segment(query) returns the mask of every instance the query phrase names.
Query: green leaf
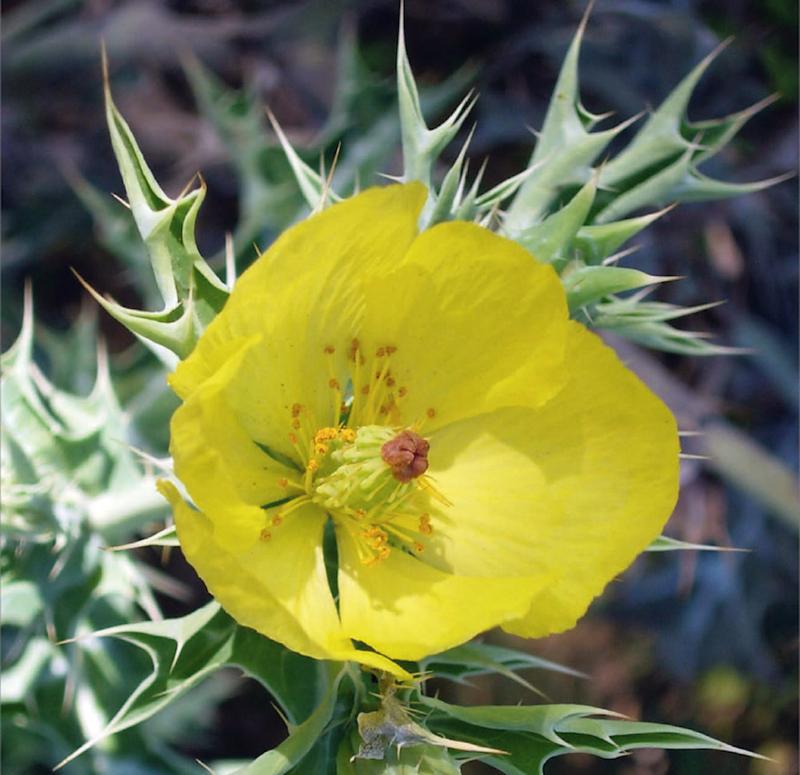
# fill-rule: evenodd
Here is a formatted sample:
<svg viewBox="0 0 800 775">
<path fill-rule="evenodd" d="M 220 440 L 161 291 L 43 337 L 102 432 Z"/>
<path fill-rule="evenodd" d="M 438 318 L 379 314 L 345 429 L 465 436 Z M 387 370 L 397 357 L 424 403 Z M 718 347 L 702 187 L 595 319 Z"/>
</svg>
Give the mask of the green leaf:
<svg viewBox="0 0 800 775">
<path fill-rule="evenodd" d="M 573 245 L 579 259 L 589 264 L 598 264 L 611 255 L 622 245 L 656 220 L 671 210 L 675 206 L 670 206 L 657 212 L 624 220 L 598 224 L 585 225 L 580 228 L 575 236 Z"/>
<path fill-rule="evenodd" d="M 117 546 L 109 547 L 110 551 L 119 551 L 135 549 L 151 546 L 172 547 L 179 546 L 180 542 L 174 525 L 170 525 L 152 535 L 142 539 Z"/>
<path fill-rule="evenodd" d="M 162 190 L 148 166 L 129 127 L 114 104 L 108 79 L 107 61 L 103 53 L 104 83 L 107 121 L 113 147 L 125 188 L 132 215 L 149 254 L 156 281 L 164 303 L 163 309 L 156 314 L 122 308 L 110 301 L 103 304 L 107 311 L 139 336 L 172 350 L 182 357 L 188 354 L 199 335 L 221 309 L 227 299 L 229 289 L 214 273 L 200 254 L 195 241 L 195 223 L 206 192 L 205 184 L 201 179 L 198 187 L 172 199 Z"/>
<path fill-rule="evenodd" d="M 506 751 L 506 756 L 493 755 L 480 757 L 483 762 L 506 775 L 528 775 L 544 772 L 544 763 L 557 756 L 572 753 L 586 753 L 603 758 L 617 758 L 634 749 L 650 747 L 682 749 L 709 749 L 761 758 L 754 754 L 726 744 L 698 732 L 674 726 L 608 718 L 617 715 L 599 709 L 576 705 L 512 706 L 461 707 L 447 704 L 431 698 L 420 697 L 423 706 L 433 710 L 427 721 L 432 729 L 477 744 L 488 745 Z"/>
<path fill-rule="evenodd" d="M 596 189 L 596 179 L 592 177 L 575 195 L 567 204 L 540 223 L 532 225 L 517 235 L 516 241 L 532 253 L 540 262 L 551 263 L 568 258 L 570 246 L 586 220 L 594 200 Z"/>
<path fill-rule="evenodd" d="M 239 666 L 265 686 L 281 705 L 289 720 L 293 724 L 310 713 L 318 694 L 317 681 L 325 665 L 293 653 L 253 631 L 238 626 L 214 601 L 182 618 L 121 625 L 96 632 L 87 637 L 113 637 L 122 639 L 145 651 L 150 658 L 152 669 L 104 728 L 60 763 L 64 765 L 112 734 L 133 726 L 151 717 L 216 670 L 227 665 Z"/>
<path fill-rule="evenodd" d="M 47 540 L 60 531 L 69 532 L 85 518 L 97 519 L 96 527 L 108 538 L 128 536 L 146 519 L 165 514 L 166 508 L 153 497 L 153 482 L 142 471 L 125 441 L 129 434 L 128 417 L 121 407 L 113 386 L 105 352 L 98 349 L 95 382 L 87 396 L 77 395 L 59 389 L 44 376 L 33 361 L 33 299 L 29 289 L 26 293 L 22 328 L 18 339 L 1 358 L 3 373 L 0 394 L 4 425 L 2 443 L 3 513 L 2 532 L 39 540 Z"/>
<path fill-rule="evenodd" d="M 516 674 L 521 669 L 539 669 L 557 672 L 578 677 L 586 677 L 581 673 L 570 668 L 525 652 L 481 642 L 471 642 L 426 658 L 420 662 L 421 669 L 439 678 L 445 678 L 461 683 L 466 683 L 465 679 L 471 676 L 493 673 L 501 674 L 533 691 L 537 691 L 530 683 Z"/>
<path fill-rule="evenodd" d="M 729 552 L 748 551 L 745 549 L 713 545 L 700 544 L 688 542 L 662 535 L 657 538 L 647 547 L 645 551 L 652 552 L 660 552 L 682 550 L 714 551 L 725 552 Z"/>
<path fill-rule="evenodd" d="M 409 62 L 405 46 L 403 14 L 401 12 L 398 37 L 397 54 L 397 83 L 398 99 L 404 167 L 403 181 L 420 180 L 430 189 L 433 164 L 447 145 L 452 141 L 464 123 L 476 101 L 471 93 L 467 94 L 448 118 L 435 128 L 429 130 L 424 117 L 419 92 Z"/>
<path fill-rule="evenodd" d="M 329 679 L 329 687 L 321 702 L 304 722 L 290 731 L 289 736 L 277 747 L 263 754 L 246 766 L 236 771 L 234 775 L 282 775 L 290 770 L 304 758 L 324 732 L 334 715 L 339 687 L 347 672 L 347 668 L 342 668 L 336 673 L 331 672 Z"/>
<path fill-rule="evenodd" d="M 333 202 L 342 200 L 332 189 L 328 180 L 314 170 L 300 158 L 289 142 L 272 112 L 268 110 L 267 114 L 293 172 L 296 180 L 307 203 L 313 212 L 317 212 Z"/>
<path fill-rule="evenodd" d="M 514 237 L 541 220 L 561 187 L 571 184 L 583 184 L 590 179 L 592 171 L 590 166 L 611 140 L 639 118 L 634 117 L 606 130 L 591 133 L 591 128 L 605 116 L 593 116 L 580 104 L 578 70 L 580 49 L 591 5 L 582 20 L 565 57 L 535 148 L 527 167 L 537 168 L 524 182 L 511 204 L 506 215 L 504 229 L 508 235 Z"/>
<path fill-rule="evenodd" d="M 601 177 L 602 185 L 614 187 L 622 181 L 657 163 L 677 154 L 684 156 L 687 152 L 690 161 L 694 152 L 692 145 L 694 138 L 687 140 L 681 134 L 683 118 L 695 87 L 704 73 L 713 61 L 730 42 L 730 39 L 719 45 L 699 63 L 682 80 L 648 119 L 642 128 L 624 150 L 604 166 Z"/>
<path fill-rule="evenodd" d="M 634 269 L 611 266 L 586 266 L 573 269 L 567 268 L 561 276 L 571 313 L 611 294 L 677 279 L 673 277 L 664 277 L 654 276 Z"/>
</svg>

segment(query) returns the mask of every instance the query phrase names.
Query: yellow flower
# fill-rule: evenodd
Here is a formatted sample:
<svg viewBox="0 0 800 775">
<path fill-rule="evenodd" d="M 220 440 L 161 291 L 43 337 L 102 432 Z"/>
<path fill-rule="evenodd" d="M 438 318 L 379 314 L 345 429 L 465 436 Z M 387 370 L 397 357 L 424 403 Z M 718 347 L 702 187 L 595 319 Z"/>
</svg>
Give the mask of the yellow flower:
<svg viewBox="0 0 800 775">
<path fill-rule="evenodd" d="M 453 221 L 418 234 L 417 221 L 427 193 L 420 184 L 369 190 L 289 229 L 240 279 L 226 306 L 170 380 L 184 402 L 172 419 L 172 448 L 176 473 L 200 511 L 191 508 L 168 486 L 183 552 L 215 597 L 234 618 L 295 650 L 317 658 L 348 659 L 398 672 L 391 659 L 417 659 L 455 645 L 496 624 L 517 635 L 538 636 L 571 627 L 593 599 L 657 535 L 675 505 L 679 449 L 674 419 L 664 405 L 592 334 L 567 318 L 565 297 L 556 274 L 514 243 L 472 224 Z"/>
</svg>

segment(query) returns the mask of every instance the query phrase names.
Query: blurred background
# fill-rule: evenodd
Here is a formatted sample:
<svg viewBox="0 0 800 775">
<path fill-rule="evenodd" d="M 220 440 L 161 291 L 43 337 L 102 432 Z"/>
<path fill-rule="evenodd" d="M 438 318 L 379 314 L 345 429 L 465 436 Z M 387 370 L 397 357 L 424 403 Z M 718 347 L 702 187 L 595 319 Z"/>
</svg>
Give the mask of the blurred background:
<svg viewBox="0 0 800 775">
<path fill-rule="evenodd" d="M 165 456 L 168 418 L 176 403 L 163 386 L 163 371 L 120 325 L 96 311 L 70 269 L 125 305 L 155 309 L 158 297 L 148 262 L 124 207 L 110 196 L 123 193 L 103 113 L 99 42 L 106 40 L 115 99 L 167 194 L 177 195 L 200 170 L 209 188 L 197 227 L 200 250 L 221 268 L 225 232 L 233 232 L 240 271 L 287 225 L 304 214 L 303 201 L 262 110 L 268 104 L 299 152 L 315 167 L 342 143 L 336 177 L 343 190 L 399 171 L 399 133 L 394 105 L 394 66 L 398 12 L 394 0 L 268 2 L 224 0 L 7 0 L 2 7 L 2 114 L 2 333 L 4 350 L 19 332 L 24 281 L 33 282 L 41 367 L 59 388 L 85 393 L 93 382 L 96 328 L 109 347 L 115 384 L 142 449 Z M 748 552 L 671 552 L 644 556 L 569 634 L 514 645 L 584 672 L 586 679 L 546 672 L 527 676 L 551 701 L 596 704 L 634 717 L 692 727 L 775 759 L 769 763 L 704 752 L 642 752 L 614 763 L 573 756 L 553 761 L 551 773 L 793 773 L 797 771 L 798 527 L 796 476 L 798 461 L 798 262 L 797 183 L 793 179 L 758 193 L 718 203 L 680 206 L 641 235 L 635 266 L 654 273 L 687 277 L 656 290 L 657 299 L 688 305 L 720 300 L 728 303 L 696 316 L 695 327 L 711 331 L 721 344 L 750 349 L 749 354 L 705 359 L 646 352 L 623 340 L 613 340 L 625 359 L 671 404 L 683 427 L 704 432 L 685 441 L 688 451 L 712 457 L 685 461 L 681 502 L 666 532 L 683 540 L 745 548 Z M 797 4 L 791 0 L 599 0 L 589 24 L 581 60 L 582 98 L 589 110 L 627 117 L 660 102 L 685 73 L 723 38 L 736 37 L 703 79 L 689 108 L 693 120 L 718 117 L 778 93 L 779 99 L 751 120 L 732 144 L 704 170 L 731 182 L 762 179 L 797 169 Z M 480 93 L 470 154 L 477 163 L 488 158 L 486 181 L 491 184 L 523 168 L 584 3 L 513 0 L 406 0 L 406 46 L 432 122 L 472 86 Z M 203 688 L 185 719 L 173 719 L 173 743 L 187 755 L 208 759 L 256 756 L 282 736 L 283 723 L 255 683 L 224 672 Z M 159 575 L 158 599 L 167 615 L 184 614 L 206 599 L 206 592 L 178 555 L 142 548 L 140 555 Z M 476 678 L 470 687 L 441 684 L 441 692 L 462 702 L 532 702 L 530 691 L 509 682 Z M 4 750 L 8 772 L 47 772 L 54 762 L 45 751 L 19 758 Z M 61 730 L 67 750 L 81 743 L 80 730 Z M 494 633 L 495 643 L 514 640 Z"/>
</svg>

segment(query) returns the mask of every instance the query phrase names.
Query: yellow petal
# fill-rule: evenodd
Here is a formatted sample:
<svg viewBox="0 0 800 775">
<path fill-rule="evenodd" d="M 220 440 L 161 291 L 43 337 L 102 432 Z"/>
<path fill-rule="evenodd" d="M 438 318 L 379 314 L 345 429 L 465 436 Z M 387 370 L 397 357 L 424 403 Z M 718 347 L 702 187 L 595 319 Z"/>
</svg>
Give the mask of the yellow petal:
<svg viewBox="0 0 800 775">
<path fill-rule="evenodd" d="M 368 354 L 388 344 L 398 349 L 390 358 L 397 411 L 392 419 L 398 424 L 408 424 L 424 419 L 426 432 L 457 419 L 509 405 L 537 406 L 554 394 L 565 378 L 562 365 L 566 337 L 567 313 L 563 289 L 553 268 L 538 263 L 520 246 L 473 224 L 457 222 L 442 224 L 420 234 L 397 269 L 381 277 L 365 277 L 366 314 L 360 337 Z M 356 405 L 356 421 L 373 421 Z"/>
<path fill-rule="evenodd" d="M 327 516 L 312 506 L 299 509 L 279 528 L 275 529 L 269 541 L 257 540 L 233 554 L 216 542 L 214 521 L 203 513 L 190 508 L 170 483 L 161 481 L 159 488 L 171 504 L 183 553 L 221 606 L 239 623 L 252 628 L 295 651 L 315 658 L 341 661 L 352 660 L 408 678 L 409 673 L 379 654 L 355 649 L 343 632 L 327 582 L 322 547 L 322 533 Z"/>
<path fill-rule="evenodd" d="M 262 441 L 281 439 L 283 454 L 293 454 L 285 441 L 293 403 L 303 403 L 310 426 L 322 427 L 334 424 L 339 415 L 330 382 L 338 379 L 343 385 L 347 370 L 347 347 L 354 336 L 363 305 L 360 277 L 368 273 L 382 274 L 400 261 L 417 233 L 418 216 L 427 194 L 422 184 L 374 188 L 334 206 L 286 231 L 240 278 L 223 311 L 212 322 L 187 360 L 179 365 L 169 382 L 181 398 L 187 398 L 231 356 L 231 342 L 261 334 L 262 342 L 243 363 L 236 390 L 231 392 L 232 407 L 252 436 Z M 336 352 L 327 357 L 322 353 L 327 346 L 336 344 Z"/>
<path fill-rule="evenodd" d="M 170 447 L 177 476 L 189 490 L 193 499 L 202 509 L 221 508 L 238 502 L 259 506 L 298 492 L 286 489 L 288 480 L 299 480 L 303 477 L 297 470 L 280 463 L 260 449 L 245 430 L 231 408 L 228 397 L 231 382 L 239 372 L 243 360 L 253 348 L 260 345 L 260 337 L 255 336 L 247 340 L 230 343 L 233 354 L 175 413 L 172 418 Z"/>
<path fill-rule="evenodd" d="M 339 605 L 343 627 L 347 634 L 396 659 L 415 660 L 462 643 L 480 632 L 505 621 L 519 617 L 529 609 L 531 600 L 548 582 L 547 576 L 535 571 L 525 578 L 491 577 L 481 578 L 457 576 L 438 570 L 396 548 L 392 549 L 388 557 L 371 565 L 361 564 L 353 538 L 344 531 L 339 531 Z"/>
<path fill-rule="evenodd" d="M 438 487 L 454 504 L 432 512 L 433 532 L 429 556 L 441 569 L 468 576 L 528 574 L 537 571 L 553 574 L 556 580 L 534 599 L 526 614 L 502 626 L 512 633 L 532 637 L 566 629 L 577 621 L 594 597 L 658 535 L 674 507 L 678 489 L 678 438 L 674 418 L 665 405 L 595 336 L 576 323 L 571 323 L 567 358 L 570 380 L 560 393 L 539 409 L 509 408 L 456 423 L 431 435 L 430 472 Z"/>
</svg>

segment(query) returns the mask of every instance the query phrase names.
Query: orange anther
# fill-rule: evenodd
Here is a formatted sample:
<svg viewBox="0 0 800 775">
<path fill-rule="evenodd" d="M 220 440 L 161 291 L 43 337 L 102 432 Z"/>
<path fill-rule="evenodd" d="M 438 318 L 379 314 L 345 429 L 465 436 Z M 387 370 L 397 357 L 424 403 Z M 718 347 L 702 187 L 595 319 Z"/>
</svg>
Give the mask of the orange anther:
<svg viewBox="0 0 800 775">
<path fill-rule="evenodd" d="M 271 539 L 272 535 L 270 531 L 265 528 L 260 531 L 259 537 L 261 541 L 268 541 Z"/>
<path fill-rule="evenodd" d="M 330 388 L 339 390 L 338 389 L 340 388 L 340 384 L 338 380 L 335 378 L 331 378 L 328 383 Z"/>
<path fill-rule="evenodd" d="M 436 414 L 436 410 L 433 408 L 428 408 L 426 414 L 428 418 L 434 418 Z"/>
<path fill-rule="evenodd" d="M 334 346 L 329 344 L 324 347 L 324 353 L 327 354 L 332 354 L 336 351 Z"/>
</svg>

